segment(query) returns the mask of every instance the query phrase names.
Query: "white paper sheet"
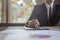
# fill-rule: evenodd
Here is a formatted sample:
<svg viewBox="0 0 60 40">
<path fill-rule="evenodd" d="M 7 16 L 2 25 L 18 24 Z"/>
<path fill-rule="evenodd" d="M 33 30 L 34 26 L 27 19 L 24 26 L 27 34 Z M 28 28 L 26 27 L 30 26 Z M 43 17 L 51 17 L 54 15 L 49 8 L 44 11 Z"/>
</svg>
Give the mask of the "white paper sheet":
<svg viewBox="0 0 60 40">
<path fill-rule="evenodd" d="M 27 30 L 28 31 L 24 30 L 16 29 L 18 30 L 14 29 L 9 29 L 11 30 L 6 30 L 2 33 L 7 33 L 8 35 L 3 39 L 6 40 L 60 40 L 60 31 L 56 31 L 48 30 L 36 30 L 29 31 Z M 50 35 L 52 37 L 46 38 L 38 38 L 34 37 L 36 38 L 29 36 L 31 35 Z M 10 34 L 9 35 L 9 33 L 10 33 Z"/>
</svg>

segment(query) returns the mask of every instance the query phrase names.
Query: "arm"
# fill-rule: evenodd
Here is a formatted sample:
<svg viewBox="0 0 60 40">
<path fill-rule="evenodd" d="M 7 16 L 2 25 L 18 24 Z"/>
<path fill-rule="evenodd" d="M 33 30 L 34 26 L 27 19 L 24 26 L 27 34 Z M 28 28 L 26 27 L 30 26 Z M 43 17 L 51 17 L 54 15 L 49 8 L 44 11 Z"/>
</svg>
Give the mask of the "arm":
<svg viewBox="0 0 60 40">
<path fill-rule="evenodd" d="M 37 6 L 35 6 L 33 11 L 27 23 L 26 22 L 26 26 L 28 26 L 29 28 L 29 26 L 33 28 L 35 28 L 36 23 L 38 25 L 39 25 L 38 18 L 39 13 L 38 15 L 39 11 L 39 7 Z M 36 21 L 36 19 L 37 19 L 37 20 Z"/>
<path fill-rule="evenodd" d="M 29 20 L 36 19 L 38 18 L 39 12 L 40 11 L 38 6 L 34 6 L 34 9 L 29 19 Z"/>
</svg>

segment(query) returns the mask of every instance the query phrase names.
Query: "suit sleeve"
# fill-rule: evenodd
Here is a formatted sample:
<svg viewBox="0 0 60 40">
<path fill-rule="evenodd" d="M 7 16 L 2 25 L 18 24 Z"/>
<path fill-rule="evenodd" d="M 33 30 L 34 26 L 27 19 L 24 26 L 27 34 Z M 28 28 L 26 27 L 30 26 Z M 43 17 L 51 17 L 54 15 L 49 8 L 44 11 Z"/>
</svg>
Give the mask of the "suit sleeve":
<svg viewBox="0 0 60 40">
<path fill-rule="evenodd" d="M 33 7 L 35 8 L 34 9 L 29 19 L 29 20 L 36 19 L 38 18 L 39 12 L 39 7 L 37 5 Z"/>
</svg>

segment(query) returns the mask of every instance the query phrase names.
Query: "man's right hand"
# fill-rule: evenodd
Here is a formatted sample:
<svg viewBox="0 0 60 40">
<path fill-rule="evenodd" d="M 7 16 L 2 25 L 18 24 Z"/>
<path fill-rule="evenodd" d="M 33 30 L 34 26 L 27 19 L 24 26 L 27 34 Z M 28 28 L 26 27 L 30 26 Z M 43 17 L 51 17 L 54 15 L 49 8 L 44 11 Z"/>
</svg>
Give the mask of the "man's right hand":
<svg viewBox="0 0 60 40">
<path fill-rule="evenodd" d="M 29 21 L 28 21 L 26 25 L 28 27 L 32 28 L 36 28 L 39 24 L 40 25 L 37 19 L 33 19 Z M 36 25 L 37 23 L 37 26 Z"/>
</svg>

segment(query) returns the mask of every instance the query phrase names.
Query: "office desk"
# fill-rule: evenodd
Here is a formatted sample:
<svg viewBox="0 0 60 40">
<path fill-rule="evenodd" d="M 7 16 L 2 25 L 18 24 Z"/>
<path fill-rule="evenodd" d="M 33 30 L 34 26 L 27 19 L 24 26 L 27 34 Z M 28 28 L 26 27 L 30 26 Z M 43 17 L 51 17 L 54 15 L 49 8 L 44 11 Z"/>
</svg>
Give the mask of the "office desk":
<svg viewBox="0 0 60 40">
<path fill-rule="evenodd" d="M 60 31 L 55 31 L 57 30 L 53 31 L 55 30 L 28 30 L 30 31 L 23 29 L 10 29 L 8 30 L 7 30 L 0 32 L 0 36 L 1 35 L 4 37 L 0 37 L 0 40 L 60 40 Z M 31 35 L 41 35 L 39 36 L 43 35 L 47 35 L 51 37 L 45 38 L 34 37 Z"/>
</svg>

